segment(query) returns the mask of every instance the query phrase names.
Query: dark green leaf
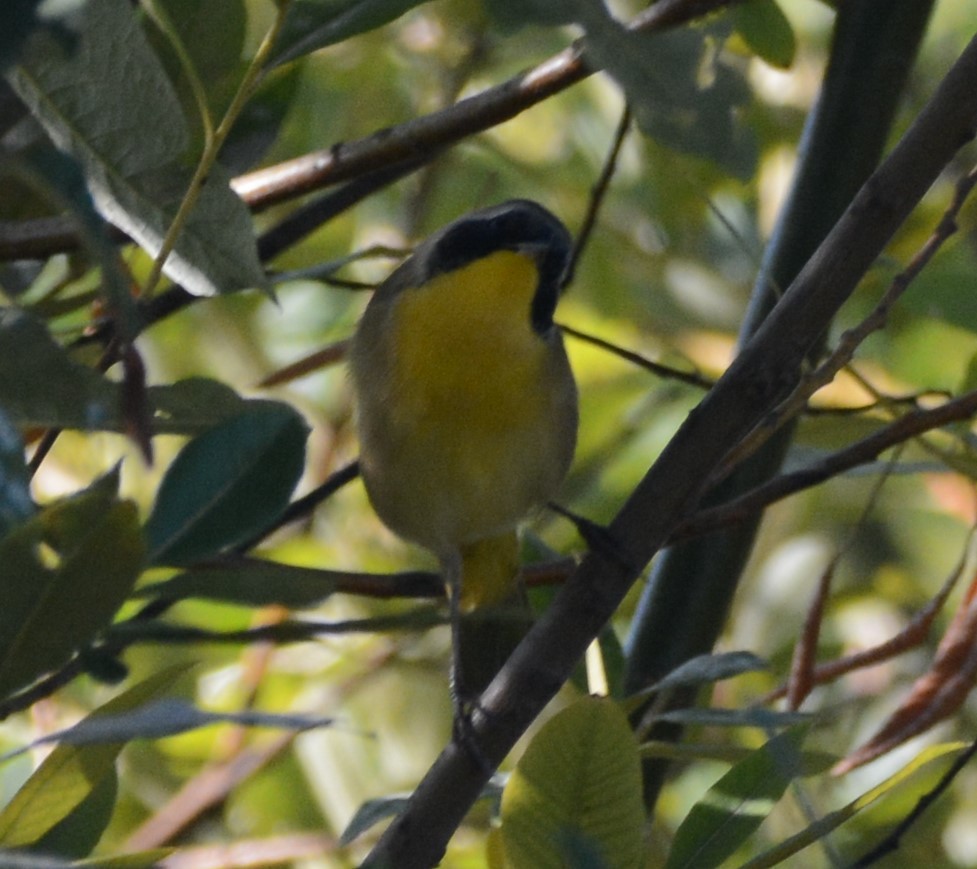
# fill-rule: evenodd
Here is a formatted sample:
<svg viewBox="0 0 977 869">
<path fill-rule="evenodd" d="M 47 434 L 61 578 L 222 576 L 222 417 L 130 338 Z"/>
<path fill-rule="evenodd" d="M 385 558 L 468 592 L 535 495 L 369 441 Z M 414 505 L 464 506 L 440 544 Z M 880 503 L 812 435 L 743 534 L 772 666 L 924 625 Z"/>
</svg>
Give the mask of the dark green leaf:
<svg viewBox="0 0 977 869">
<path fill-rule="evenodd" d="M 397 794 L 366 801 L 358 809 L 342 834 L 339 844 L 347 845 L 367 830 L 383 820 L 398 815 L 403 809 L 410 798 L 410 794 Z M 496 804 L 499 800 L 503 789 L 503 777 L 496 773 L 485 786 L 479 796 L 478 800 L 489 800 Z"/>
<path fill-rule="evenodd" d="M 296 0 L 289 7 L 286 20 L 275 48 L 273 63 L 278 64 L 289 62 L 314 51 L 339 42 L 361 33 L 376 29 L 398 18 L 427 0 Z"/>
<path fill-rule="evenodd" d="M 142 587 L 137 591 L 140 596 L 167 599 L 202 598 L 249 606 L 265 606 L 277 604 L 291 608 L 305 608 L 317 605 L 334 592 L 340 575 L 332 571 L 301 567 L 274 562 L 249 560 L 241 564 L 191 570 L 165 581 Z"/>
<path fill-rule="evenodd" d="M 399 815 L 409 801 L 410 794 L 391 796 L 370 800 L 362 804 L 356 812 L 343 832 L 340 841 L 341 845 L 349 844 L 364 832 L 382 821 Z"/>
<path fill-rule="evenodd" d="M 15 526 L 30 518 L 37 511 L 30 493 L 30 478 L 24 457 L 24 446 L 19 433 L 6 415 L 0 401 L 0 539 Z"/>
<path fill-rule="evenodd" d="M 781 712 L 764 709 L 729 709 L 707 708 L 674 709 L 657 715 L 654 719 L 678 724 L 727 727 L 752 727 L 764 729 L 780 727 L 787 727 L 810 722 L 814 716 L 808 713 L 792 712 Z"/>
<path fill-rule="evenodd" d="M 688 28 L 654 33 L 629 31 L 612 19 L 596 4 L 584 3 L 577 8 L 589 10 L 581 21 L 587 30 L 586 52 L 591 62 L 611 75 L 622 89 L 642 131 L 666 146 L 681 152 L 708 159 L 740 178 L 749 178 L 755 170 L 759 152 L 752 133 L 736 116 L 736 110 L 750 99 L 750 91 L 741 73 L 725 63 L 717 53 L 711 52 L 702 32 Z"/>
<path fill-rule="evenodd" d="M 125 431 L 119 386 L 91 369 L 74 361 L 53 339 L 44 324 L 21 310 L 0 308 L 0 405 L 14 425 L 89 430 Z M 204 378 L 191 378 L 171 385 L 150 387 L 147 392 L 150 405 L 156 409 L 152 428 L 158 433 L 199 434 L 249 409 L 281 406 L 276 402 L 257 400 L 245 401 L 225 384 Z"/>
<path fill-rule="evenodd" d="M 759 57 L 774 67 L 786 69 L 792 65 L 796 49 L 796 40 L 789 21 L 775 0 L 749 0 L 749 2 L 734 5 L 731 11 L 734 27 L 750 49 Z"/>
<path fill-rule="evenodd" d="M 54 4 L 46 3 L 42 0 L 6 0 L 0 7 L 0 74 L 4 73 L 11 65 L 17 62 L 24 43 L 33 31 L 45 25 L 66 36 L 67 32 L 59 29 L 64 26 L 59 19 L 76 11 L 71 4 L 61 9 L 51 8 Z M 41 6 L 48 7 L 38 14 Z M 84 5 L 84 0 L 77 5 Z"/>
<path fill-rule="evenodd" d="M 179 166 L 189 141 L 178 100 L 158 60 L 147 43 L 130 5 L 123 0 L 88 0 L 76 51 L 69 52 L 46 32 L 35 33 L 26 46 L 21 65 L 11 71 L 10 82 L 59 147 L 76 157 L 84 168 L 90 191 L 101 214 L 124 230 L 155 257 L 188 185 L 189 174 Z M 265 285 L 264 274 L 257 257 L 250 217 L 242 202 L 229 188 L 229 175 L 219 166 L 214 167 L 166 265 L 166 274 L 192 292 L 205 295 Z"/>
<path fill-rule="evenodd" d="M 94 639 L 107 625 L 127 597 L 143 566 L 145 550 L 134 503 L 118 500 L 98 487 L 50 507 L 8 534 L 0 543 L 0 562 L 5 568 L 5 604 L 0 610 L 0 696 L 24 687 L 40 676 L 64 663 L 71 654 Z"/>
<path fill-rule="evenodd" d="M 547 26 L 559 26 L 571 23 L 576 20 L 575 4 L 564 0 L 486 0 L 485 5 L 486 9 L 496 24 L 505 31 L 514 31 L 524 26 L 532 25 Z"/>
<path fill-rule="evenodd" d="M 746 673 L 767 670 L 768 663 L 751 652 L 738 651 L 711 655 L 702 655 L 691 659 L 669 673 L 653 686 L 649 691 L 659 691 L 682 686 L 699 685 L 720 681 Z"/>
<path fill-rule="evenodd" d="M 286 715 L 249 710 L 237 713 L 218 713 L 204 711 L 183 700 L 172 698 L 165 698 L 114 714 L 102 714 L 84 719 L 73 727 L 48 734 L 23 747 L 0 756 L 0 761 L 5 761 L 46 744 L 57 743 L 73 746 L 119 744 L 138 739 L 159 739 L 218 724 L 231 724 L 247 727 L 282 729 L 300 731 L 331 725 L 334 719 L 296 715 Z"/>
<path fill-rule="evenodd" d="M 120 337 L 127 340 L 133 340 L 139 332 L 139 319 L 128 276 L 123 269 L 117 247 L 109 237 L 105 222 L 96 210 L 78 162 L 69 155 L 53 148 L 32 150 L 15 161 L 16 168 L 50 200 L 73 217 L 85 248 L 101 271 L 101 286 L 108 310 L 112 312 Z"/>
<path fill-rule="evenodd" d="M 43 324 L 22 311 L 14 309 L 0 309 L 0 403 L 16 425 L 87 429 L 116 428 L 110 421 L 118 421 L 118 386 L 110 383 L 91 369 L 72 361 L 52 338 Z"/>
<path fill-rule="evenodd" d="M 185 446 L 169 469 L 161 485 L 155 506 L 146 526 L 151 562 L 159 564 L 184 564 L 210 556 L 252 537 L 281 513 L 302 472 L 304 461 L 304 446 L 308 428 L 301 416 L 289 406 L 272 404 L 250 410 L 196 438 Z"/>
<path fill-rule="evenodd" d="M 115 774 L 114 765 L 122 743 L 85 746 L 62 745 L 55 748 L 18 791 L 0 814 L 0 847 L 15 848 L 35 843 L 75 810 L 99 785 L 105 777 Z M 104 704 L 85 720 L 107 715 L 116 715 L 143 704 L 167 688 L 187 669 L 185 664 L 160 671 Z"/>
<path fill-rule="evenodd" d="M 791 781 L 804 774 L 800 748 L 807 729 L 799 728 L 775 737 L 727 772 L 692 809 L 678 828 L 665 869 L 707 869 L 718 866 L 733 853 L 762 822 L 782 796 Z"/>
</svg>

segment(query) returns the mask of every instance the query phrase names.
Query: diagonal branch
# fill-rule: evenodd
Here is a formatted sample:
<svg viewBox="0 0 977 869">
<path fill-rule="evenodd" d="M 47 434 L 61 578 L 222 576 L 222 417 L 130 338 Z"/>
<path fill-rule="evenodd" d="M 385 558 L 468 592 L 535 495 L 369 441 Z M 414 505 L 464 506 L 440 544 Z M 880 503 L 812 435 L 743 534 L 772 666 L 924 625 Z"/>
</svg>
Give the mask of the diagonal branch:
<svg viewBox="0 0 977 869">
<path fill-rule="evenodd" d="M 482 696 L 473 719 L 473 733 L 484 760 L 497 765 L 571 673 L 583 653 L 615 611 L 639 573 L 680 522 L 694 510 L 705 486 L 732 446 L 740 441 L 796 386 L 804 359 L 884 247 L 960 147 L 973 139 L 977 128 L 977 39 L 973 39 L 903 139 L 865 185 L 765 321 L 719 381 L 692 412 L 609 526 L 618 551 L 590 553 Z M 452 834 L 488 780 L 490 770 L 453 743 L 445 749 L 363 866 L 429 867 L 438 863 Z"/>
</svg>

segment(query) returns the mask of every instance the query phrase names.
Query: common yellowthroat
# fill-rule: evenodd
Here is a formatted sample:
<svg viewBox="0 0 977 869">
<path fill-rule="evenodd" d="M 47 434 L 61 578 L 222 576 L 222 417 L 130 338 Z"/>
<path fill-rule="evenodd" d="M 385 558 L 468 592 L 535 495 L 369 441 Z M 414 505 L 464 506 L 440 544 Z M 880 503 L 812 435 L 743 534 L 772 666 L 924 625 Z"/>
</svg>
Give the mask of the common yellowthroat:
<svg viewBox="0 0 977 869">
<path fill-rule="evenodd" d="M 473 687 L 466 658 L 462 657 L 461 615 L 511 599 L 518 586 L 519 565 L 516 526 L 530 511 L 552 498 L 567 472 L 574 452 L 578 419 L 576 387 L 559 330 L 552 320 L 571 252 L 571 234 L 553 214 L 531 200 L 513 200 L 463 216 L 428 238 L 378 287 L 363 315 L 351 344 L 350 365 L 358 409 L 361 472 L 370 501 L 383 522 L 399 536 L 424 546 L 438 557 L 451 605 L 456 728 L 464 708 L 464 693 Z"/>
</svg>

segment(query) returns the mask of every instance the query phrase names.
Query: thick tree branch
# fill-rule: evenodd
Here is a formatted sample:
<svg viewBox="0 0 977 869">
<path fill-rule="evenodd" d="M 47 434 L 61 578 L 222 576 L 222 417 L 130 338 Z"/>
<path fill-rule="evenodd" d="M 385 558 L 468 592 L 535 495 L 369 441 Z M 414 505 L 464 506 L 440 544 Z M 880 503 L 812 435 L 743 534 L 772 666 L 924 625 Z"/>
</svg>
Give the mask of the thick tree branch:
<svg viewBox="0 0 977 869">
<path fill-rule="evenodd" d="M 636 577 L 679 523 L 693 511 L 706 483 L 731 448 L 744 437 L 794 388 L 803 358 L 902 223 L 959 148 L 974 138 L 977 127 L 977 43 L 974 39 L 957 61 L 912 127 L 859 194 L 736 360 L 688 418 L 608 527 L 619 548 L 615 558 L 597 551 L 589 554 L 486 691 L 473 718 L 473 731 L 485 760 L 497 764 L 562 685 L 590 643 L 617 608 Z M 488 779 L 489 771 L 453 742 L 446 748 L 364 864 L 368 866 L 428 867 L 438 863 L 452 834 Z"/>
</svg>

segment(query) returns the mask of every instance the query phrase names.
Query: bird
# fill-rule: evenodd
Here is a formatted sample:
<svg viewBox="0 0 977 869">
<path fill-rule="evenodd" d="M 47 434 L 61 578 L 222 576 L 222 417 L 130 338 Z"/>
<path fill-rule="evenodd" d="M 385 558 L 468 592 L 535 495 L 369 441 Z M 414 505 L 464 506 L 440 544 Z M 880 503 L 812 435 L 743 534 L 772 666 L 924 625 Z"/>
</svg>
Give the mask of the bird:
<svg viewBox="0 0 977 869">
<path fill-rule="evenodd" d="M 521 597 L 517 525 L 553 498 L 572 464 L 578 425 L 577 389 L 554 312 L 563 289 L 572 252 L 572 237 L 562 222 L 542 205 L 528 199 L 514 199 L 466 214 L 431 235 L 378 286 L 363 313 L 350 343 L 349 360 L 360 452 L 360 470 L 369 501 L 384 524 L 402 538 L 426 548 L 437 558 L 448 598 L 452 641 L 452 692 L 456 737 L 472 711 L 472 700 L 501 666 L 481 629 L 463 632 L 463 622 Z M 489 661 L 487 673 L 475 674 L 480 655 Z"/>
</svg>

